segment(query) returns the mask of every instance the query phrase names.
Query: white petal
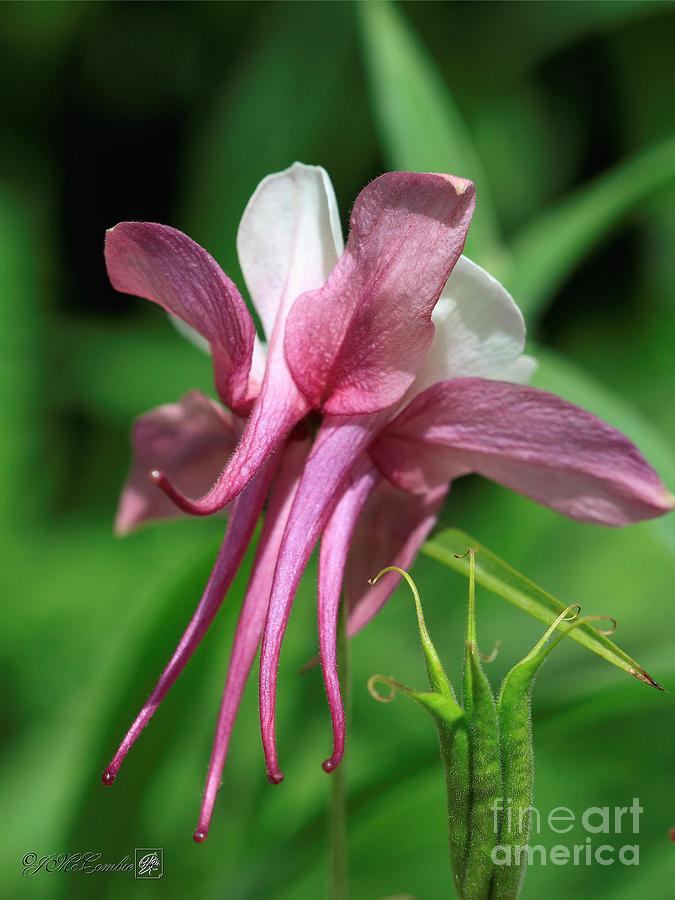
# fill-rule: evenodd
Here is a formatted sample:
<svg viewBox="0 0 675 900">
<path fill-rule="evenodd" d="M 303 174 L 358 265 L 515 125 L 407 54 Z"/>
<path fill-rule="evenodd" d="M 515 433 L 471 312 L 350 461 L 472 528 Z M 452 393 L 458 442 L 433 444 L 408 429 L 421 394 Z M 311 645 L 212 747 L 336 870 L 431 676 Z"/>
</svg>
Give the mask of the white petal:
<svg viewBox="0 0 675 900">
<path fill-rule="evenodd" d="M 255 395 L 259 394 L 259 389 L 262 383 L 267 362 L 267 345 L 256 335 L 254 342 L 249 381 L 251 392 Z"/>
<path fill-rule="evenodd" d="M 530 380 L 536 369 L 538 364 L 535 358 L 527 354 L 523 354 L 512 363 L 493 376 L 499 380 L 506 381 L 518 384 L 527 384 Z"/>
<path fill-rule="evenodd" d="M 414 393 L 418 393 L 436 382 L 462 376 L 495 377 L 518 359 L 523 349 L 525 338 L 525 326 L 522 314 L 505 288 L 484 270 L 463 255 L 453 270 L 435 308 L 432 319 L 437 329 L 423 368 L 414 384 Z"/>
<path fill-rule="evenodd" d="M 284 171 L 270 175 L 261 181 L 244 211 L 237 235 L 237 247 L 240 263 L 248 289 L 269 340 L 278 317 L 283 321 L 296 297 L 305 292 L 322 286 L 343 250 L 344 245 L 335 195 L 331 181 L 322 167 L 305 165 L 297 162 Z"/>
</svg>

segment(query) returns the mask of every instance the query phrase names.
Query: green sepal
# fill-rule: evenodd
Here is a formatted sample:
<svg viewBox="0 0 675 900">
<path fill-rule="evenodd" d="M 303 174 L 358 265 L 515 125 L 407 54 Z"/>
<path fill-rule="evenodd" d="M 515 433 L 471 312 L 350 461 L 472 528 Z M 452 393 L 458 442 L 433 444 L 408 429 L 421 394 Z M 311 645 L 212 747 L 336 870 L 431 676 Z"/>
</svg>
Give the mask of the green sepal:
<svg viewBox="0 0 675 900">
<path fill-rule="evenodd" d="M 494 867 L 491 900 L 515 900 L 519 895 L 525 874 L 527 858 L 524 853 L 518 861 L 514 848 L 526 846 L 529 838 L 534 782 L 534 759 L 531 714 L 531 695 L 536 675 L 548 654 L 575 625 L 566 616 L 575 608 L 574 620 L 578 616 L 579 608 L 571 606 L 560 615 L 528 655 L 511 669 L 503 680 L 497 703 L 503 784 L 503 799 L 509 806 L 510 813 L 507 818 L 502 812 L 497 844 L 511 847 L 507 857 L 512 862 Z"/>
<path fill-rule="evenodd" d="M 457 701 L 455 693 L 426 627 L 420 597 L 414 582 L 407 572 L 397 567 L 388 567 L 374 579 L 373 584 L 387 571 L 395 571 L 405 579 L 414 598 L 419 632 L 428 678 L 432 690 L 428 692 L 415 691 L 385 676 L 372 676 L 368 684 L 371 694 L 381 701 L 393 699 L 394 693 L 398 690 L 420 703 L 434 717 L 438 731 L 441 755 L 446 781 L 448 808 L 449 847 L 455 887 L 461 897 L 469 823 L 468 803 L 469 793 L 468 754 L 468 731 L 465 713 Z M 384 698 L 375 691 L 376 682 L 385 683 L 393 690 L 389 697 Z"/>
<path fill-rule="evenodd" d="M 489 682 L 481 664 L 477 643 L 475 612 L 475 566 L 474 551 L 469 549 L 469 592 L 465 655 L 463 704 L 468 725 L 468 837 L 463 868 L 461 896 L 469 900 L 482 900 L 489 896 L 493 868 L 491 852 L 495 842 L 494 815 L 493 811 L 496 798 L 502 797 L 502 784 L 498 720 L 495 702 Z"/>
<path fill-rule="evenodd" d="M 434 691 L 416 691 L 387 676 L 378 674 L 371 676 L 368 682 L 368 688 L 372 696 L 380 702 L 391 702 L 398 691 L 414 700 L 431 713 L 438 725 L 450 731 L 455 728 L 458 723 L 464 719 L 464 713 L 452 696 Z M 383 696 L 377 689 L 377 684 L 386 684 L 390 689 L 389 696 Z"/>
<path fill-rule="evenodd" d="M 465 715 L 452 729 L 446 729 L 442 724 L 438 725 L 442 764 L 444 769 L 446 784 L 449 848 L 454 887 L 458 896 L 463 897 L 463 886 L 465 875 L 470 822 L 469 803 L 469 730 Z"/>
</svg>

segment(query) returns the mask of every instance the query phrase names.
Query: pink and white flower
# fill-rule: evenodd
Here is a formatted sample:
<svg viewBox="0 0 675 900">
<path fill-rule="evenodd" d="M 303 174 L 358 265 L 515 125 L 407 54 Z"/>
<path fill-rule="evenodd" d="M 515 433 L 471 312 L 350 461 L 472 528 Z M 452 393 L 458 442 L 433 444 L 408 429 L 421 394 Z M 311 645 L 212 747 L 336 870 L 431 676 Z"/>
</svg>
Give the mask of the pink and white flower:
<svg viewBox="0 0 675 900">
<path fill-rule="evenodd" d="M 454 478 L 477 472 L 572 518 L 607 525 L 622 525 L 665 513 L 674 500 L 634 445 L 615 429 L 560 398 L 524 385 L 535 363 L 522 353 L 526 328 L 514 301 L 500 284 L 462 253 L 475 202 L 472 183 L 449 175 L 394 172 L 380 176 L 364 188 L 354 204 L 348 241 L 344 247 L 334 191 L 323 168 L 298 164 L 262 180 L 244 212 L 237 238 L 240 265 L 268 342 L 261 343 L 241 293 L 207 252 L 175 228 L 149 223 L 121 223 L 107 233 L 105 253 L 110 280 L 117 290 L 149 299 L 163 307 L 212 354 L 217 392 L 226 409 L 196 392 L 140 417 L 134 428 L 134 462 L 120 502 L 116 526 L 121 533 L 176 512 L 205 516 L 227 508 L 230 519 L 225 539 L 199 605 L 175 653 L 105 773 L 104 782 L 112 783 L 126 754 L 200 642 L 233 580 L 268 495 L 269 504 L 233 646 L 196 838 L 206 837 L 242 690 L 261 640 L 260 710 L 263 745 L 269 780 L 282 781 L 276 750 L 275 709 L 280 648 L 298 583 L 319 538 L 318 630 L 321 662 L 333 727 L 333 751 L 323 768 L 333 770 L 344 752 L 345 725 L 336 660 L 336 631 L 341 595 L 348 604 L 350 635 L 365 625 L 389 598 L 397 579 L 387 575 L 371 591 L 366 579 L 384 565 L 410 566 L 433 525 Z"/>
</svg>

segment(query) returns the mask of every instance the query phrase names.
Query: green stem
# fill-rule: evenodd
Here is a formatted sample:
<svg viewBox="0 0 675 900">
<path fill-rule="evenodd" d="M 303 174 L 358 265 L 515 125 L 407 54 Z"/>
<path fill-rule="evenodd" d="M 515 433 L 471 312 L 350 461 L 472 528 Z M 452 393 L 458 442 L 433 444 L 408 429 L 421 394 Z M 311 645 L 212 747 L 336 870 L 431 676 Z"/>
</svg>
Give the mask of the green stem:
<svg viewBox="0 0 675 900">
<path fill-rule="evenodd" d="M 347 803 L 346 771 L 344 757 L 340 764 L 330 777 L 329 826 L 330 850 L 330 900 L 348 900 Z M 340 605 L 337 640 L 338 665 L 342 690 L 347 728 L 349 724 L 351 686 L 345 616 L 345 602 Z"/>
</svg>

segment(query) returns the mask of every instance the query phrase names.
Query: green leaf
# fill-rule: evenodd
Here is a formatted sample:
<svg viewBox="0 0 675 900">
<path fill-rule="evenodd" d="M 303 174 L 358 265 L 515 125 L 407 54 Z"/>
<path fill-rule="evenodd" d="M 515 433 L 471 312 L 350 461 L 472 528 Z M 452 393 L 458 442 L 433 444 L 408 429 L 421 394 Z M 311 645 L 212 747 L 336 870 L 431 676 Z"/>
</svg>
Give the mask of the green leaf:
<svg viewBox="0 0 675 900">
<path fill-rule="evenodd" d="M 450 92 L 434 62 L 395 6 L 388 0 L 382 2 L 365 2 L 357 5 L 371 98 L 387 164 L 396 169 L 452 173 L 473 180 L 477 185 L 478 206 L 471 226 L 467 247 L 468 251 L 487 266 L 500 252 L 497 225 L 489 190 L 472 142 Z"/>
<path fill-rule="evenodd" d="M 582 261 L 589 256 L 598 243 L 637 205 L 675 181 L 675 137 L 671 137 L 620 163 L 555 207 L 545 212 L 518 235 L 512 245 L 512 270 L 509 287 L 526 317 L 530 322 L 542 311 L 558 289 Z"/>
<path fill-rule="evenodd" d="M 656 426 L 646 420 L 629 404 L 568 359 L 544 348 L 533 348 L 539 363 L 532 382 L 537 387 L 561 395 L 566 399 L 587 409 L 623 432 L 633 440 L 647 459 L 655 468 L 669 489 L 675 491 L 675 454 Z M 650 520 L 645 523 L 658 537 L 671 554 L 675 555 L 675 516 L 669 515 Z"/>
<path fill-rule="evenodd" d="M 471 536 L 458 529 L 446 529 L 441 531 L 424 544 L 422 550 L 424 554 L 469 577 L 469 561 L 465 558 L 457 558 L 456 554 L 463 554 L 469 546 L 476 550 L 476 582 L 546 624 L 551 624 L 567 606 L 532 582 L 496 556 Z M 605 636 L 599 633 L 588 623 L 582 623 L 569 635 L 579 643 L 637 679 L 653 686 L 658 686 L 644 668 Z"/>
</svg>

